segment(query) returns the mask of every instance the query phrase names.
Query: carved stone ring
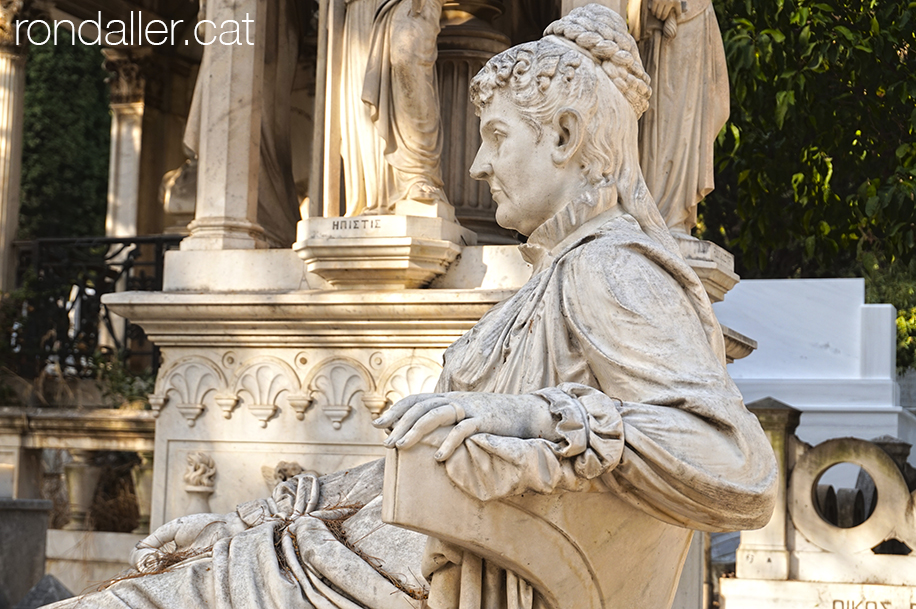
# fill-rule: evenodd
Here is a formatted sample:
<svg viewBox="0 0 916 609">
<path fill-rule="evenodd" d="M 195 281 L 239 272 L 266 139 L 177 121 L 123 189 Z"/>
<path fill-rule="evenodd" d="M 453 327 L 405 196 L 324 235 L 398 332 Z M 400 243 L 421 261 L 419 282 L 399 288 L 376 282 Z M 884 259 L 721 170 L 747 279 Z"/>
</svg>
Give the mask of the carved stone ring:
<svg viewBox="0 0 916 609">
<path fill-rule="evenodd" d="M 465 419 L 466 415 L 464 408 L 460 405 L 456 403 L 449 403 L 455 411 L 455 415 L 456 417 L 455 422 L 456 424 L 460 422 Z"/>
</svg>

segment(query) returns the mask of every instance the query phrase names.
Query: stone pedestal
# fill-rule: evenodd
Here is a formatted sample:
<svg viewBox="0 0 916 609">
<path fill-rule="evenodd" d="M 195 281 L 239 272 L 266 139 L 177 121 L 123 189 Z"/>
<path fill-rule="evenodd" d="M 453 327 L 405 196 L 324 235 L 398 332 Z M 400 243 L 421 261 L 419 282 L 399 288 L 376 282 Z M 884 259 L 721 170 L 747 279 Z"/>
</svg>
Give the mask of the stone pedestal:
<svg viewBox="0 0 916 609">
<path fill-rule="evenodd" d="M 453 222 L 438 218 L 396 215 L 331 218 L 311 218 L 299 222 L 299 240 L 293 246 L 305 263 L 308 272 L 318 275 L 335 287 L 355 289 L 398 289 L 422 287 L 444 272 L 461 251 L 462 246 L 475 244 L 475 234 Z"/>
<path fill-rule="evenodd" d="M 379 413 L 402 397 L 434 390 L 444 350 L 476 323 L 485 312 L 523 285 L 532 272 L 515 246 L 460 246 L 462 239 L 474 239 L 471 232 L 443 219 L 407 216 L 362 216 L 350 218 L 311 218 L 300 223 L 298 250 L 178 251 L 168 253 L 163 293 L 109 293 L 104 300 L 111 310 L 142 326 L 150 340 L 161 348 L 163 363 L 150 402 L 157 417 L 151 527 L 185 514 L 189 508 L 184 479 L 188 455 L 206 451 L 219 471 L 208 506 L 216 513 L 233 510 L 238 503 L 264 495 L 263 468 L 274 469 L 281 461 L 326 474 L 384 456 L 384 433 L 370 424 Z M 462 254 L 428 289 L 410 289 L 444 270 L 449 255 Z M 364 289 L 332 289 L 335 281 L 338 286 Z"/>
<path fill-rule="evenodd" d="M 16 239 L 19 219 L 23 112 L 23 100 L 25 84 L 25 61 L 20 48 L 14 46 L 0 35 L 0 293 L 15 289 L 15 277 L 16 261 L 13 255 L 12 243 Z M 13 20 L 15 15 L 1 15 L 6 19 Z"/>
<path fill-rule="evenodd" d="M 384 432 L 373 427 L 370 422 L 390 404 L 407 395 L 433 391 L 444 350 L 472 326 L 493 305 L 511 295 L 513 289 L 339 290 L 312 290 L 245 292 L 245 272 L 236 277 L 236 292 L 199 292 L 186 277 L 183 292 L 107 294 L 106 304 L 143 327 L 151 341 L 161 348 L 164 361 L 150 402 L 157 416 L 151 527 L 185 514 L 189 508 L 184 479 L 188 455 L 206 451 L 218 471 L 208 503 L 213 513 L 232 511 L 238 503 L 265 495 L 262 469 L 285 461 L 323 474 L 341 470 L 384 456 Z M 295 264 L 276 266 L 302 277 L 303 268 L 293 251 L 233 252 L 247 255 L 284 254 Z M 178 259 L 196 252 L 176 252 Z"/>
<path fill-rule="evenodd" d="M 45 549 L 49 515 L 52 505 L 50 501 L 38 500 L 0 499 L 0 569 L 0 606 L 12 606 L 19 602 L 42 577 L 45 570 Z"/>
<path fill-rule="evenodd" d="M 740 278 L 734 271 L 734 257 L 731 253 L 712 242 L 698 240 L 691 237 L 676 236 L 676 240 L 682 254 L 701 280 L 712 302 L 721 302 L 725 297 L 726 293 L 739 283 Z"/>
</svg>

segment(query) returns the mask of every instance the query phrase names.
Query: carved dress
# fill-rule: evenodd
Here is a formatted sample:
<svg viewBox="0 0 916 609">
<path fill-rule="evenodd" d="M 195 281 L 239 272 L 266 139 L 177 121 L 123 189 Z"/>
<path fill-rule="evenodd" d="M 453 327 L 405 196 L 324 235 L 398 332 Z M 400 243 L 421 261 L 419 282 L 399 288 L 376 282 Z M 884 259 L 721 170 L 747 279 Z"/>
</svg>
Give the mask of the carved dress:
<svg viewBox="0 0 916 609">
<path fill-rule="evenodd" d="M 632 597 L 618 605 L 633 609 L 660 609 L 670 602 L 692 530 L 738 530 L 762 526 L 769 519 L 775 498 L 776 462 L 766 437 L 725 370 L 722 336 L 701 283 L 682 259 L 651 240 L 620 206 L 604 207 L 587 198 L 570 204 L 532 234 L 522 252 L 534 266 L 534 275 L 516 295 L 491 309 L 472 330 L 448 349 L 437 391 L 466 391 L 504 394 L 507 401 L 529 392 L 547 401 L 563 440 L 522 439 L 479 434 L 468 439 L 438 471 L 469 495 L 489 502 L 525 493 L 602 492 L 619 506 L 595 521 L 602 530 L 618 527 L 621 517 L 638 525 L 619 534 L 620 563 L 612 565 L 627 584 L 608 593 Z M 420 605 L 389 582 L 384 573 L 406 583 L 421 572 L 432 579 L 429 603 L 431 608 L 492 609 L 547 606 L 544 596 L 505 566 L 482 562 L 456 545 L 380 523 L 381 461 L 366 466 L 322 478 L 320 484 L 303 475 L 279 486 L 271 499 L 244 504 L 238 513 L 251 529 L 218 542 L 209 553 L 166 574 L 127 580 L 83 599 L 80 608 L 252 607 L 275 608 L 400 608 Z M 352 552 L 326 525 L 326 513 L 313 510 L 353 504 L 365 506 L 345 522 L 345 535 L 379 566 L 378 570 Z M 659 560 L 671 567 L 660 573 Z"/>
<path fill-rule="evenodd" d="M 346 215 L 357 215 L 361 213 L 391 213 L 393 205 L 406 197 L 413 186 L 420 183 L 435 187 L 442 187 L 440 163 L 442 144 L 436 76 L 437 40 L 443 0 L 348 0 L 343 37 L 344 59 L 341 88 L 341 152 L 343 160 L 346 195 Z"/>
<path fill-rule="evenodd" d="M 662 31 L 664 25 L 648 11 L 649 0 L 631 3 L 630 28 L 639 45 L 640 56 L 651 79 L 653 92 L 648 109 L 640 120 L 640 163 L 647 183 L 669 228 L 688 233 L 697 223 L 697 204 L 714 189 L 714 141 L 729 116 L 729 85 L 723 43 L 711 0 L 687 0 L 681 3 L 687 8 L 677 19 L 676 37 L 666 38 Z"/>
</svg>

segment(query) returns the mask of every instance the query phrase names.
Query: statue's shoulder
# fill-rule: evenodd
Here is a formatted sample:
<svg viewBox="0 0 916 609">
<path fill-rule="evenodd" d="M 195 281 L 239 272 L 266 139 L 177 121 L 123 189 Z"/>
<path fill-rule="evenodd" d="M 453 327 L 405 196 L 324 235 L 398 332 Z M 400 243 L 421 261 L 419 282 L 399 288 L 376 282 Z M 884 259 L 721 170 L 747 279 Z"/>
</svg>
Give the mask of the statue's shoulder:
<svg viewBox="0 0 916 609">
<path fill-rule="evenodd" d="M 636 220 L 628 214 L 623 214 L 607 221 L 590 234 L 582 238 L 579 246 L 570 251 L 569 261 L 576 266 L 583 266 L 596 270 L 609 270 L 629 267 L 641 261 L 648 261 L 647 254 L 652 254 L 657 249 L 661 247 L 642 230 Z"/>
<path fill-rule="evenodd" d="M 576 289 L 584 292 L 609 291 L 622 297 L 626 293 L 638 292 L 656 289 L 651 287 L 671 283 L 672 268 L 670 262 L 671 254 L 645 233 L 631 216 L 623 215 L 610 221 L 584 240 L 566 256 L 565 265 L 568 271 L 563 280 L 574 282 Z"/>
</svg>

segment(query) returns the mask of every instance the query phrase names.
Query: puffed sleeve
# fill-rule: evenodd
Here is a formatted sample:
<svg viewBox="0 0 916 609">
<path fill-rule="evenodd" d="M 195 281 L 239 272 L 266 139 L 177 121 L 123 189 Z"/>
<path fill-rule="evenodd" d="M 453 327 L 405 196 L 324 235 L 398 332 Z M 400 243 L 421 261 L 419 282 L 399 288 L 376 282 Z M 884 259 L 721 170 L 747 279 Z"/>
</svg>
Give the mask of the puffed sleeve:
<svg viewBox="0 0 916 609">
<path fill-rule="evenodd" d="M 447 475 L 461 488 L 480 499 L 490 500 L 531 491 L 538 492 L 608 490 L 665 522 L 702 530 L 734 530 L 760 527 L 768 521 L 775 501 L 776 467 L 774 454 L 755 417 L 745 409 L 742 398 L 710 343 L 709 336 L 719 330 L 706 303 L 690 297 L 690 270 L 655 245 L 615 243 L 612 239 L 596 239 L 560 261 L 553 277 L 556 293 L 545 292 L 546 310 L 559 312 L 552 320 L 541 320 L 548 336 L 547 350 L 551 359 L 569 358 L 571 370 L 588 369 L 578 382 L 563 382 L 531 392 L 548 402 L 559 440 L 510 438 L 486 434 L 471 436 L 446 464 Z"/>
<path fill-rule="evenodd" d="M 666 258 L 665 252 L 638 244 L 620 245 L 600 238 L 566 260 L 562 307 L 569 331 L 579 345 L 601 392 L 618 401 L 612 405 L 622 422 L 623 445 L 619 461 L 602 473 L 603 482 L 627 501 L 667 522 L 704 530 L 756 528 L 768 522 L 775 501 L 776 469 L 775 456 L 756 418 L 745 407 L 740 394 L 712 348 L 697 308 L 709 304 L 692 300 L 678 275 L 678 261 Z M 595 409 L 607 408 L 608 402 L 591 402 L 591 420 L 609 416 Z"/>
</svg>

